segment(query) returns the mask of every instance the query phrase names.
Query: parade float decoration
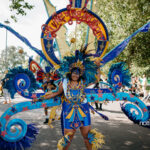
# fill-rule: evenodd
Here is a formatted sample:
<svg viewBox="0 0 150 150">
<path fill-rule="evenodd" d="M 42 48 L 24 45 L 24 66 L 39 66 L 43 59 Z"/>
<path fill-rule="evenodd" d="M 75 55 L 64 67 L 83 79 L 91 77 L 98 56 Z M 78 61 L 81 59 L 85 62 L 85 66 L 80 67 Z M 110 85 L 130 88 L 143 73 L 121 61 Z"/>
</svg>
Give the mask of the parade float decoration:
<svg viewBox="0 0 150 150">
<path fill-rule="evenodd" d="M 110 52 L 105 54 L 108 46 L 109 40 L 107 28 L 101 18 L 91 11 L 86 8 L 88 0 L 70 0 L 70 5 L 63 9 L 56 11 L 46 22 L 42 27 L 41 42 L 42 47 L 42 51 L 34 47 L 26 38 L 22 36 L 10 27 L 0 23 L 0 28 L 5 28 L 16 36 L 21 40 L 33 50 L 48 63 L 49 67 L 62 75 L 61 77 L 63 78 L 63 74 L 61 74 L 64 70 L 61 70 L 62 66 L 62 61 L 69 61 L 68 67 L 66 64 L 63 68 L 69 70 L 70 64 L 80 63 L 84 64 L 85 70 L 88 72 L 88 69 L 90 69 L 90 62 L 87 57 L 92 57 L 101 60 L 101 68 L 108 62 L 116 58 L 124 49 L 132 38 L 133 37 L 140 32 L 147 32 L 150 27 L 150 22 L 146 24 L 135 32 L 114 48 Z M 121 107 L 124 113 L 135 123 L 142 125 L 141 122 L 145 122 L 149 120 L 149 108 L 137 97 L 131 94 L 123 92 L 119 92 L 119 89 L 123 86 L 130 86 L 130 74 L 125 64 L 121 62 L 122 63 L 113 64 L 110 69 L 108 75 L 108 83 L 100 82 L 100 83 L 105 85 L 106 88 L 100 89 L 91 89 L 89 88 L 84 91 L 88 102 L 93 102 L 98 101 L 102 102 L 117 101 L 123 101 Z M 27 125 L 23 120 L 19 119 L 11 119 L 12 116 L 20 112 L 24 112 L 30 110 L 48 107 L 57 106 L 61 105 L 61 97 L 56 97 L 49 100 L 40 101 L 36 102 L 30 101 L 19 103 L 12 106 L 5 111 L 0 118 L 0 150 L 18 150 L 25 149 L 31 146 L 35 139 L 35 136 L 38 132 L 37 128 L 32 124 Z M 74 20 L 78 24 L 83 23 L 87 24 L 92 31 L 97 40 L 97 47 L 95 53 L 89 53 L 83 56 L 82 53 L 75 49 L 75 55 L 71 57 L 67 56 L 59 60 L 56 56 L 54 49 L 54 44 L 56 41 L 57 33 L 60 29 L 65 23 L 72 25 Z M 31 60 L 29 62 L 29 69 L 24 69 L 20 67 L 16 68 L 10 69 L 5 77 L 8 79 L 8 89 L 11 94 L 12 99 L 14 97 L 15 93 L 17 93 L 26 98 L 32 99 L 35 98 L 39 98 L 46 93 L 36 93 L 36 89 L 39 88 L 33 73 L 39 73 L 38 80 L 42 80 L 42 76 L 45 71 L 35 61 Z M 88 78 L 88 73 L 85 73 L 86 77 L 90 83 L 94 80 L 95 76 L 92 78 Z M 16 125 L 21 128 L 15 127 L 15 131 L 11 132 L 11 128 Z M 100 113 L 99 114 L 106 120 L 108 120 L 108 117 Z M 56 78 L 56 86 L 61 81 Z M 75 42 L 75 39 L 72 39 L 72 42 Z M 93 110 L 95 111 L 93 107 L 89 106 Z"/>
</svg>

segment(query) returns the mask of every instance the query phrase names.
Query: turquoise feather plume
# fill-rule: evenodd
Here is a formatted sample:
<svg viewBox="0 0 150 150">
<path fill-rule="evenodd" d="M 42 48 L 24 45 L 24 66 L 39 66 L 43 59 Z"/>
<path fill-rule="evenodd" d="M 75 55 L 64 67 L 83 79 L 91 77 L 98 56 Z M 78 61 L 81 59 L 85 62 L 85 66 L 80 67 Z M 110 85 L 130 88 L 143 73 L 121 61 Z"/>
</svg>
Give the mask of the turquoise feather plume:
<svg viewBox="0 0 150 150">
<path fill-rule="evenodd" d="M 120 63 L 112 64 L 112 66 L 110 68 L 108 75 L 108 83 L 115 87 L 117 89 L 121 88 L 122 84 L 124 86 L 130 87 L 131 77 L 130 72 L 129 74 L 129 70 L 126 65 L 125 62 L 118 62 Z"/>
<path fill-rule="evenodd" d="M 29 70 L 28 69 L 24 69 L 21 67 L 15 67 L 17 68 L 10 69 L 3 80 L 5 80 L 5 88 L 8 89 L 8 93 L 9 92 L 12 99 L 13 99 L 15 94 L 17 93 L 17 89 L 16 89 L 15 85 L 18 86 L 19 86 L 19 83 L 17 83 L 19 79 L 19 78 L 23 80 L 25 76 L 25 79 L 29 79 L 27 80 L 22 81 L 21 85 L 22 84 L 26 84 L 28 85 L 27 89 L 22 89 L 25 90 L 29 90 L 27 91 L 32 92 L 39 88 L 39 86 L 36 82 L 36 80 L 33 73 Z M 18 78 L 16 77 L 19 76 Z"/>
</svg>

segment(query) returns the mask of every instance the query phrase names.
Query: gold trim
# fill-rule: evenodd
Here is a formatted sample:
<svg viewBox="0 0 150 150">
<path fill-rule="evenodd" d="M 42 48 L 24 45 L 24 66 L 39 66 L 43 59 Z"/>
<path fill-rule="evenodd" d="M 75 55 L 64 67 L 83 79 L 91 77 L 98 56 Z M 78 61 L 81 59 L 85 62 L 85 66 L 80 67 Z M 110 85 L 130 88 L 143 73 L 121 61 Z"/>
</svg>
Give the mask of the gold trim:
<svg viewBox="0 0 150 150">
<path fill-rule="evenodd" d="M 109 42 L 108 40 L 105 47 L 105 48 L 102 54 L 101 54 L 100 58 L 102 58 L 105 54 L 106 53 Z"/>
<path fill-rule="evenodd" d="M 43 38 L 41 38 L 41 40 L 42 50 L 48 61 L 53 65 L 55 69 L 59 69 L 61 67 L 56 63 L 48 56 L 44 46 Z"/>
</svg>

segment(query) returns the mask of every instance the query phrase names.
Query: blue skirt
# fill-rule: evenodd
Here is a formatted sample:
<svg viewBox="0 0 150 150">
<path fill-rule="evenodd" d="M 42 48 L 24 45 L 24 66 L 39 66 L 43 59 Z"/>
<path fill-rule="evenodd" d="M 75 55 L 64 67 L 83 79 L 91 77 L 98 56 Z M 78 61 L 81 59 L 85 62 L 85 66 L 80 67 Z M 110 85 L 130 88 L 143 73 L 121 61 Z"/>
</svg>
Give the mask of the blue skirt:
<svg viewBox="0 0 150 150">
<path fill-rule="evenodd" d="M 63 110 L 62 114 L 63 124 L 65 129 L 76 129 L 83 126 L 87 126 L 91 125 L 91 120 L 90 115 L 89 104 L 87 103 L 76 104 L 68 103 L 64 101 L 62 105 L 62 110 Z"/>
</svg>

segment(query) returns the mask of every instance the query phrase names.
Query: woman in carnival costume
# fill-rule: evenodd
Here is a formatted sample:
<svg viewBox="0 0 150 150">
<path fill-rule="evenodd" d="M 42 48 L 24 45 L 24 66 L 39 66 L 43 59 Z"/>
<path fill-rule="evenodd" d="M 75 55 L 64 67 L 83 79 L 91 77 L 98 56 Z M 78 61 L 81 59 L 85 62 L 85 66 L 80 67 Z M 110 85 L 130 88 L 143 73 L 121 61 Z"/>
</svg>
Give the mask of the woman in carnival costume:
<svg viewBox="0 0 150 150">
<path fill-rule="evenodd" d="M 59 71 L 65 76 L 62 81 L 59 85 L 59 88 L 57 92 L 54 92 L 50 94 L 46 94 L 43 98 L 44 99 L 48 99 L 53 98 L 56 96 L 61 95 L 62 97 L 62 113 L 61 118 L 63 138 L 59 140 L 58 145 L 57 145 L 59 150 L 63 150 L 61 149 L 67 150 L 69 147 L 76 131 L 79 128 L 83 137 L 85 145 L 88 150 L 95 150 L 99 148 L 104 144 L 103 135 L 95 130 L 91 130 L 91 121 L 90 114 L 89 105 L 86 99 L 86 96 L 84 92 L 85 87 L 92 83 L 92 82 L 96 81 L 95 75 L 97 74 L 97 70 L 98 68 L 94 62 L 90 60 L 86 51 L 87 46 L 86 46 L 80 50 L 76 50 L 75 55 L 68 56 L 64 57 L 63 61 L 60 67 Z"/>
</svg>

